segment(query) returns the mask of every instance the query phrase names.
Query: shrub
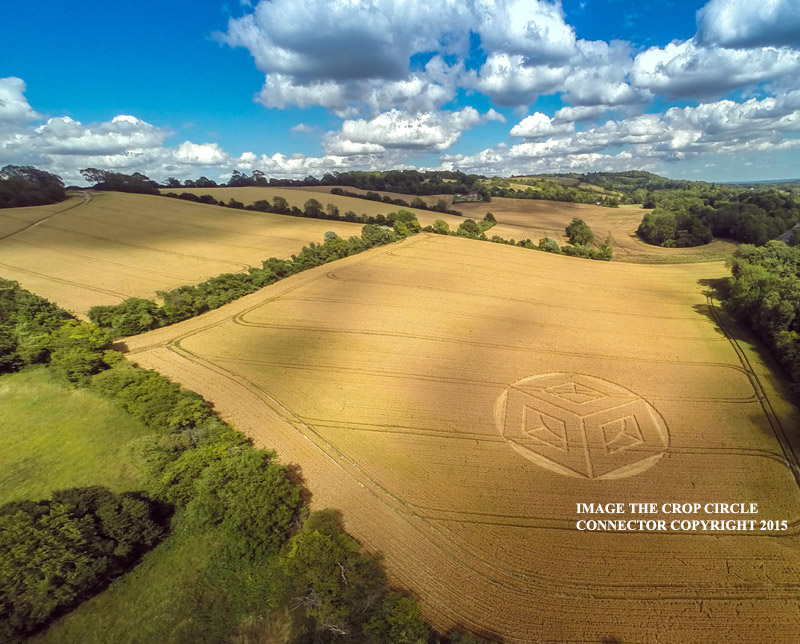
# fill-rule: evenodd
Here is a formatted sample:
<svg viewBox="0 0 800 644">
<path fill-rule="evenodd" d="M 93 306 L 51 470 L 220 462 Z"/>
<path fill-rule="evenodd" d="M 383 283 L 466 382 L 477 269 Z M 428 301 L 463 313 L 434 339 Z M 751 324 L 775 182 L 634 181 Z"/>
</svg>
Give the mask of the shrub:
<svg viewBox="0 0 800 644">
<path fill-rule="evenodd" d="M 273 462 L 275 453 L 258 450 L 244 450 L 211 463 L 203 471 L 195 486 L 195 496 L 190 505 L 190 511 L 198 522 L 220 525 L 230 539 L 229 547 L 233 551 L 247 557 L 271 555 L 276 553 L 288 537 L 291 524 L 301 506 L 301 489 L 290 481 L 287 467 Z"/>
<path fill-rule="evenodd" d="M 595 237 L 589 226 L 581 219 L 577 218 L 573 218 L 572 222 L 566 227 L 565 231 L 571 244 L 576 245 L 588 245 L 594 242 Z"/>
<path fill-rule="evenodd" d="M 442 234 L 446 235 L 450 233 L 450 228 L 447 222 L 441 219 L 436 219 L 433 224 L 433 231 L 438 234 Z"/>
</svg>

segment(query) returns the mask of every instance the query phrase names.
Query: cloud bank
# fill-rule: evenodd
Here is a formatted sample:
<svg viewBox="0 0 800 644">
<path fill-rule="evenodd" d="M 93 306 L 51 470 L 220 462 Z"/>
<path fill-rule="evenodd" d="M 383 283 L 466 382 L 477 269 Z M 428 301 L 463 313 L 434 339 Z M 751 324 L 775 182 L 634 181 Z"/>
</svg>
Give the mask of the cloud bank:
<svg viewBox="0 0 800 644">
<path fill-rule="evenodd" d="M 558 0 L 445 0 L 434 3 L 417 0 L 263 0 L 242 4 L 246 14 L 229 20 L 226 30 L 215 37 L 227 46 L 246 48 L 265 79 L 254 99 L 269 109 L 325 108 L 338 124 L 321 129 L 298 121 L 291 133 L 321 137 L 318 156 L 261 150 L 232 155 L 216 143 L 186 141 L 167 146 L 174 134 L 170 127 L 148 123 L 130 115 L 117 115 L 104 122 L 84 124 L 64 115 L 44 119 L 25 99 L 25 81 L 14 77 L 0 79 L 0 163 L 33 163 L 79 181 L 78 169 L 89 166 L 145 172 L 155 177 L 224 176 L 232 171 L 260 169 L 270 175 L 299 177 L 340 170 L 409 167 L 421 157 L 438 167 L 497 174 L 652 167 L 712 155 L 789 150 L 799 146 L 800 4 L 795 0 L 766 0 L 758 5 L 742 0 L 710 0 L 697 14 L 697 32 L 692 38 L 645 48 L 620 40 L 607 41 L 578 39 Z M 459 150 L 469 130 L 497 135 L 496 144 L 468 153 Z M 552 111 L 534 107 L 540 97 L 551 97 Z"/>
</svg>

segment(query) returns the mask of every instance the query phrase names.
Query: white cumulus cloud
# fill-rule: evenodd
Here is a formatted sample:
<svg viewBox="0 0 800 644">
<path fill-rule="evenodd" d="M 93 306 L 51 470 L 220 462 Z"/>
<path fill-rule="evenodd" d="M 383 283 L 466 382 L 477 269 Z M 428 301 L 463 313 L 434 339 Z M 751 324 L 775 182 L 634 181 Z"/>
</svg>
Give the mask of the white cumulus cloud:
<svg viewBox="0 0 800 644">
<path fill-rule="evenodd" d="M 8 77 L 6 78 L 0 78 L 0 128 L 21 123 L 25 123 L 33 120 L 39 118 L 39 115 L 32 109 L 24 95 L 26 84 L 22 79 L 15 77 Z"/>
<path fill-rule="evenodd" d="M 493 109 L 482 115 L 471 106 L 454 112 L 427 112 L 411 114 L 395 109 L 380 114 L 371 119 L 345 120 L 340 131 L 329 134 L 324 143 L 326 151 L 330 154 L 347 156 L 352 155 L 378 153 L 391 149 L 414 150 L 445 150 L 457 142 L 463 131 L 491 120 L 501 121 L 505 118 Z"/>
<path fill-rule="evenodd" d="M 635 59 L 631 76 L 635 84 L 656 94 L 663 94 L 669 98 L 718 96 L 732 90 L 784 77 L 798 77 L 800 73 L 800 51 L 767 47 L 753 50 L 698 46 L 693 40 L 679 43 L 672 43 L 663 48 L 653 47 L 639 54 Z"/>
<path fill-rule="evenodd" d="M 455 154 L 442 156 L 443 167 L 457 167 L 463 171 L 504 174 L 567 171 L 577 169 L 584 171 L 597 170 L 644 169 L 660 164 L 706 156 L 735 154 L 743 152 L 770 152 L 800 148 L 800 139 L 790 135 L 800 134 L 800 89 L 780 96 L 754 99 L 739 103 L 729 100 L 716 101 L 682 108 L 673 107 L 660 114 L 644 114 L 619 120 L 610 120 L 603 124 L 570 134 L 559 132 L 549 136 L 541 134 L 556 123 L 542 114 L 534 114 L 515 126 L 517 136 L 526 136 L 527 140 L 509 147 L 496 146 L 472 155 Z"/>
<path fill-rule="evenodd" d="M 800 4 L 795 0 L 762 0 L 758 2 L 751 0 L 710 0 L 697 14 L 698 33 L 697 38 L 700 43 L 725 47 L 744 48 L 764 46 L 785 46 L 800 47 Z"/>
<path fill-rule="evenodd" d="M 520 137 L 528 139 L 544 138 L 572 134 L 575 129 L 573 123 L 557 122 L 541 112 L 537 112 L 526 117 L 511 129 L 510 135 L 514 137 Z"/>
</svg>

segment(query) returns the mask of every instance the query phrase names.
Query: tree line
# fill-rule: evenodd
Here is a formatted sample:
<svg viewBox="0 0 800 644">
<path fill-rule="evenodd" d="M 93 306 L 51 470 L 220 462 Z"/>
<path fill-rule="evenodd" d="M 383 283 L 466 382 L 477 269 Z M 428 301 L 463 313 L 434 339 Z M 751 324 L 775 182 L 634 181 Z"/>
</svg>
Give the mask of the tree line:
<svg viewBox="0 0 800 644">
<path fill-rule="evenodd" d="M 331 189 L 331 194 L 386 203 L 403 207 L 408 207 L 461 216 L 462 212 L 451 208 L 445 199 L 438 199 L 434 204 L 430 204 L 418 197 L 412 199 L 410 203 L 403 199 L 399 198 L 393 198 L 387 195 L 382 196 L 376 192 L 369 191 L 365 194 L 348 191 L 336 187 Z M 487 191 L 485 201 L 491 201 Z"/>
<path fill-rule="evenodd" d="M 296 206 L 290 206 L 287 200 L 281 196 L 274 196 L 272 202 L 268 199 L 257 200 L 252 204 L 246 205 L 231 197 L 227 202 L 215 199 L 211 194 L 199 195 L 186 192 L 180 194 L 169 192 L 163 196 L 209 205 L 215 205 L 258 212 L 271 213 L 290 216 L 343 221 L 353 223 L 373 224 L 393 227 L 396 213 L 369 215 L 363 213 L 359 215 L 351 210 L 341 213 L 339 207 L 329 202 L 325 208 L 316 198 L 311 198 L 306 201 L 302 209 Z M 408 206 L 407 202 L 399 200 L 390 200 L 393 204 L 400 202 Z M 382 199 L 378 200 L 389 203 Z"/>
<path fill-rule="evenodd" d="M 97 190 L 106 190 L 132 193 L 160 195 L 159 184 L 142 173 L 136 172 L 131 175 L 127 175 L 123 173 L 97 169 L 98 168 L 87 168 L 80 171 L 86 180 L 94 184 L 93 188 Z"/>
<path fill-rule="evenodd" d="M 538 244 L 529 239 L 522 240 L 506 239 L 496 235 L 489 237 L 484 232 L 497 223 L 493 213 L 488 212 L 482 221 L 476 222 L 471 219 L 464 220 L 455 231 L 451 230 L 449 224 L 441 219 L 436 219 L 432 226 L 426 226 L 422 231 L 445 235 L 452 235 L 535 250 L 595 260 L 610 261 L 613 256 L 610 237 L 600 244 L 596 243 L 595 235 L 583 220 L 574 218 L 565 230 L 571 245 L 561 246 L 558 241 L 550 237 L 541 238 Z"/>
<path fill-rule="evenodd" d="M 319 179 L 309 176 L 301 180 L 269 178 L 261 171 L 255 169 L 251 175 L 234 170 L 227 185 L 231 187 L 252 186 L 305 187 L 312 186 L 347 186 L 371 191 L 394 192 L 416 195 L 457 194 L 465 194 L 476 190 L 487 177 L 480 175 L 463 173 L 459 171 L 422 171 L 408 169 L 408 170 L 373 171 L 353 171 L 326 173 Z"/>
<path fill-rule="evenodd" d="M 174 535 L 213 529 L 224 541 L 212 574 L 234 575 L 244 562 L 248 563 L 249 612 L 240 619 L 235 641 L 247 644 L 261 642 L 268 611 L 288 607 L 297 644 L 347 643 L 362 644 L 427 644 L 438 640 L 423 619 L 416 598 L 390 588 L 379 555 L 365 553 L 357 542 L 344 532 L 340 515 L 331 509 L 311 513 L 303 502 L 303 491 L 289 467 L 278 462 L 274 452 L 253 448 L 246 438 L 217 417 L 207 401 L 154 371 L 139 369 L 110 347 L 110 336 L 92 324 L 79 322 L 59 308 L 7 280 L 0 280 L 0 328 L 5 333 L 0 348 L 0 372 L 32 367 L 49 368 L 71 386 L 90 388 L 144 423 L 152 432 L 138 443 L 146 481 L 145 491 L 116 494 L 99 487 L 59 490 L 46 500 L 13 502 L 0 507 L 0 640 L 13 644 L 42 629 L 60 615 L 107 586 L 109 582 L 135 565 L 146 551 Z M 457 632 L 448 640 L 454 644 L 477 644 L 481 640 Z"/>
<path fill-rule="evenodd" d="M 609 207 L 619 207 L 620 203 L 619 199 L 613 195 L 607 195 L 593 190 L 571 186 L 564 186 L 554 181 L 546 180 L 537 180 L 514 178 L 515 182 L 531 184 L 524 189 L 517 189 L 510 187 L 511 180 L 502 178 L 493 178 L 489 180 L 491 186 L 489 190 L 490 197 L 499 197 L 515 199 L 527 199 L 557 201 L 574 203 L 597 204 Z"/>
</svg>

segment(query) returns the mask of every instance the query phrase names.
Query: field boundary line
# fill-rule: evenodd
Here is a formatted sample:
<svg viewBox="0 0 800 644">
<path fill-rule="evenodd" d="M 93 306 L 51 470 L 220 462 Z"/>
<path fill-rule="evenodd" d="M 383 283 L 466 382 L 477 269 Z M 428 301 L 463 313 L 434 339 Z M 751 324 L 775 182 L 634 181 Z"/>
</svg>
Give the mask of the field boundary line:
<svg viewBox="0 0 800 644">
<path fill-rule="evenodd" d="M 123 352 L 132 355 L 187 338 L 245 314 L 277 299 L 284 294 L 324 277 L 331 271 L 338 268 L 332 265 L 350 260 L 349 264 L 357 264 L 367 260 L 372 251 L 385 251 L 387 246 L 379 246 L 365 251 L 294 274 L 272 284 L 263 287 L 252 293 L 236 299 L 222 306 L 186 320 L 137 335 L 119 339 L 119 343 L 125 344 L 132 339 L 140 340 L 164 336 L 165 340 L 157 340 L 153 343 L 136 346 Z M 404 240 L 397 243 L 417 243 L 422 240 L 418 237 Z M 264 297 L 264 292 L 267 288 L 278 293 Z M 185 333 L 181 333 L 180 327 L 190 327 Z"/>
</svg>

